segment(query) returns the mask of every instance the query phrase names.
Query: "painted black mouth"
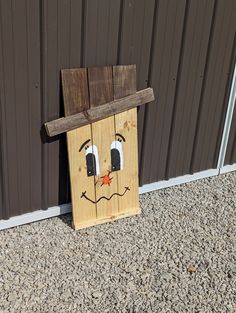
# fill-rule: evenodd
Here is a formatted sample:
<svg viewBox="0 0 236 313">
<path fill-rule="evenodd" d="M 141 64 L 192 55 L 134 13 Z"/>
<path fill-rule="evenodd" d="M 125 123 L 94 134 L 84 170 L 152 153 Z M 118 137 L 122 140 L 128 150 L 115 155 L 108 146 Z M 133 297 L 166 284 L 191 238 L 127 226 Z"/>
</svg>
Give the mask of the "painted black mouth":
<svg viewBox="0 0 236 313">
<path fill-rule="evenodd" d="M 114 195 L 117 195 L 121 197 L 124 196 L 127 191 L 130 191 L 130 188 L 129 187 L 125 187 L 125 189 L 123 193 L 122 194 L 118 193 L 114 193 L 108 198 L 104 196 L 100 197 L 97 201 L 94 201 L 87 197 L 86 195 L 86 191 L 82 192 L 81 197 L 81 198 L 85 197 L 84 198 L 91 202 L 95 204 L 99 202 L 100 200 L 105 199 L 109 201 Z"/>
</svg>

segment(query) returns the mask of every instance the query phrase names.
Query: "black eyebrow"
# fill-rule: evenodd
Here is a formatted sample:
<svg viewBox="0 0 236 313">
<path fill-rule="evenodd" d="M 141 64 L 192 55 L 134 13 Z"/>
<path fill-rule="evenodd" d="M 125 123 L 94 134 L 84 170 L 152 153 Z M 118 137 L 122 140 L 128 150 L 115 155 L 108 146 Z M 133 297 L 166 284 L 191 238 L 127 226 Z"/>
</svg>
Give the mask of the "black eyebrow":
<svg viewBox="0 0 236 313">
<path fill-rule="evenodd" d="M 79 153 L 83 148 L 90 140 L 91 139 L 89 139 L 85 141 L 81 146 L 79 150 Z"/>
<path fill-rule="evenodd" d="M 126 141 L 124 137 L 119 133 L 117 133 L 114 135 L 121 137 L 121 139 L 125 142 Z"/>
</svg>

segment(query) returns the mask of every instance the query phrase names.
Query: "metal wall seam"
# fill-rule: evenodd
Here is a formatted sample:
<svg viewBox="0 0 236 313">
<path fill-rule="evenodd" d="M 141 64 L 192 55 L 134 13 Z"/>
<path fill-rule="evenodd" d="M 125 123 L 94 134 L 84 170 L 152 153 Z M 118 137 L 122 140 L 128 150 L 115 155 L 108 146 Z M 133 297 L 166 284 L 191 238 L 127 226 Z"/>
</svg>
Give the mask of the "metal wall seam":
<svg viewBox="0 0 236 313">
<path fill-rule="evenodd" d="M 230 169 L 229 170 L 231 171 L 233 167 L 231 166 L 234 164 L 236 164 L 236 112 L 235 105 L 234 110 L 232 117 L 231 125 L 229 133 L 229 137 L 228 139 L 226 152 L 224 162 L 224 167 L 223 165 L 224 170 Z M 229 78 L 232 83 L 233 72 L 234 68 L 234 63 L 236 67 L 236 32 L 235 34 L 234 43 L 234 47 L 232 55 L 232 64 L 230 73 Z M 230 90 L 228 90 L 228 94 L 230 94 Z M 232 86 L 233 85 L 229 86 L 232 87 Z M 225 167 L 228 166 L 227 168 Z"/>
<path fill-rule="evenodd" d="M 223 167 L 224 165 L 226 152 L 228 143 L 229 137 L 232 121 L 236 99 L 236 63 L 234 66 L 234 72 L 231 87 L 227 111 L 224 124 L 224 128 L 221 143 L 218 161 L 217 164 L 217 168 L 219 169 Z"/>
<path fill-rule="evenodd" d="M 7 216 L 7 212 L 9 205 L 7 200 L 9 195 L 8 190 L 8 183 L 6 171 L 7 166 L 6 161 L 7 161 L 6 152 L 5 145 L 6 147 L 6 137 L 5 130 L 6 132 L 5 119 L 5 110 L 4 106 L 5 102 L 4 79 L 4 73 L 3 46 L 3 42 L 2 31 L 3 33 L 2 24 L 2 10 L 1 6 L 2 4 L 0 0 L 0 219 L 6 218 Z"/>
</svg>

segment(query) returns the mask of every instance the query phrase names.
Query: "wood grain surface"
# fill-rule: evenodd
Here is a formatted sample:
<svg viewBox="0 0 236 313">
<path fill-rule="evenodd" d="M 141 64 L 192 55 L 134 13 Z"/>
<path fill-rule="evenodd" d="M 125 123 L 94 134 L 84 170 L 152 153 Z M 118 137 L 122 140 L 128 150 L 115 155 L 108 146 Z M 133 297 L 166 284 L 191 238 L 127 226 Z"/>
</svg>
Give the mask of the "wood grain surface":
<svg viewBox="0 0 236 313">
<path fill-rule="evenodd" d="M 44 124 L 48 135 L 51 137 L 77 128 L 91 123 L 113 115 L 133 108 L 141 105 L 145 103 L 148 103 L 154 100 L 153 88 L 147 88 L 137 92 L 126 97 L 109 102 L 99 106 L 100 107 L 94 107 L 85 111 L 70 116 L 64 117 L 48 122 Z"/>
<path fill-rule="evenodd" d="M 116 131 L 116 133 L 120 133 L 125 138 L 125 142 L 122 142 L 124 159 L 124 169 L 117 172 L 118 178 L 118 192 L 122 193 L 127 186 L 130 189 L 126 196 L 119 198 L 119 213 L 123 213 L 127 211 L 133 211 L 137 213 L 141 210 L 139 209 L 138 176 L 138 154 L 137 131 L 137 110 L 135 107 L 134 109 L 114 115 Z M 113 66 L 114 97 L 115 99 L 132 94 L 136 92 L 136 67 L 132 65 L 128 66 Z"/>
<path fill-rule="evenodd" d="M 88 68 L 88 80 L 89 88 L 90 104 L 90 108 L 99 106 L 106 103 L 113 101 L 113 90 L 112 71 L 112 67 L 99 67 L 95 68 Z"/>
<path fill-rule="evenodd" d="M 89 139 L 92 141 L 91 125 L 87 125 L 67 132 L 67 144 L 69 164 L 71 189 L 72 207 L 73 221 L 74 229 L 84 222 L 91 222 L 97 219 L 96 205 L 88 201 L 84 198 L 80 198 L 85 190 L 91 199 L 95 199 L 94 176 L 88 177 L 87 174 L 86 153 L 85 149 L 79 151 L 82 143 Z M 67 116 L 74 113 L 78 113 L 89 108 L 89 96 L 88 92 L 87 69 L 80 69 L 76 70 L 62 70 L 62 80 L 64 101 L 65 115 Z"/>
<path fill-rule="evenodd" d="M 73 115 L 73 114 L 81 112 L 89 109 L 89 99 L 87 79 L 87 68 L 80 68 L 78 69 L 67 69 L 61 70 L 61 74 L 63 87 L 64 107 L 65 112 L 65 116 Z"/>
<path fill-rule="evenodd" d="M 48 134 L 52 135 L 67 131 L 68 152 L 72 199 L 73 223 L 75 230 L 99 224 L 139 213 L 138 188 L 138 161 L 137 138 L 137 111 L 136 106 L 152 101 L 154 97 L 151 87 L 136 93 L 136 68 L 133 64 L 129 66 L 120 66 L 62 71 L 62 78 L 65 112 L 65 117 L 46 124 Z"/>
<path fill-rule="evenodd" d="M 96 177 L 97 182 L 95 186 L 95 192 L 97 204 L 97 218 L 99 219 L 104 218 L 118 214 L 118 201 L 117 196 L 111 196 L 117 192 L 117 189 L 118 184 L 116 171 L 110 175 L 111 169 L 111 155 L 110 148 L 111 142 L 115 140 L 115 127 L 113 115 L 91 124 L 92 128 L 92 135 L 93 141 L 99 152 L 100 175 Z M 91 110 L 94 106 L 98 108 L 103 104 L 113 100 L 113 90 L 112 71 L 112 67 L 104 67 L 100 68 L 94 68 L 88 69 L 88 80 L 90 95 L 90 104 Z M 110 184 L 104 184 L 103 181 L 104 177 L 111 178 Z M 101 199 L 103 197 L 111 200 Z"/>
</svg>

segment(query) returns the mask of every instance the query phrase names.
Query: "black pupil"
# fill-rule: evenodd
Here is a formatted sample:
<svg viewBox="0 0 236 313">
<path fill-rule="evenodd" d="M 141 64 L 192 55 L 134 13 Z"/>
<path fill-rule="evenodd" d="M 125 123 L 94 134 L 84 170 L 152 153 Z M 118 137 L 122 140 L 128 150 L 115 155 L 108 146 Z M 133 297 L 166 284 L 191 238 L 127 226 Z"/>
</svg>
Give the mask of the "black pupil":
<svg viewBox="0 0 236 313">
<path fill-rule="evenodd" d="M 86 156 L 87 172 L 87 176 L 92 176 L 96 175 L 96 166 L 95 157 L 93 153 L 88 153 Z"/>
<path fill-rule="evenodd" d="M 120 170 L 120 154 L 118 149 L 114 148 L 115 149 L 111 149 L 111 159 L 112 171 L 116 171 Z"/>
</svg>

